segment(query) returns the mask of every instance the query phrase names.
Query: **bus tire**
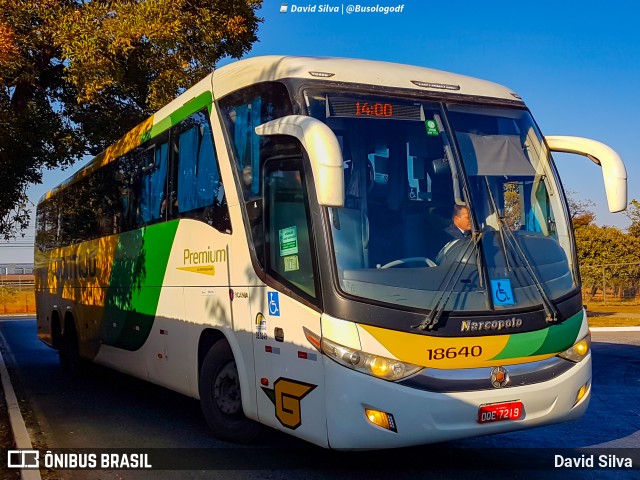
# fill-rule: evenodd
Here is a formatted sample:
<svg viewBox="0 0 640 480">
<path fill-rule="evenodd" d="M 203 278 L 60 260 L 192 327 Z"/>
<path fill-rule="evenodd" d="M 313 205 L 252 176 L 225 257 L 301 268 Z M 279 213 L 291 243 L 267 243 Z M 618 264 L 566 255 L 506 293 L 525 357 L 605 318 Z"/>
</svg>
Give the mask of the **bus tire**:
<svg viewBox="0 0 640 480">
<path fill-rule="evenodd" d="M 199 383 L 199 392 L 202 411 L 209 427 L 217 438 L 238 443 L 249 443 L 255 439 L 262 429 L 260 424 L 245 417 L 242 407 L 240 384 L 236 365 L 231 348 L 226 340 L 220 340 L 213 345 L 205 356 L 200 370 Z"/>
<path fill-rule="evenodd" d="M 60 364 L 63 370 L 68 373 L 79 373 L 81 369 L 81 359 L 79 353 L 79 342 L 74 320 L 70 317 L 65 320 L 64 329 L 60 339 L 60 347 L 58 351 Z"/>
</svg>

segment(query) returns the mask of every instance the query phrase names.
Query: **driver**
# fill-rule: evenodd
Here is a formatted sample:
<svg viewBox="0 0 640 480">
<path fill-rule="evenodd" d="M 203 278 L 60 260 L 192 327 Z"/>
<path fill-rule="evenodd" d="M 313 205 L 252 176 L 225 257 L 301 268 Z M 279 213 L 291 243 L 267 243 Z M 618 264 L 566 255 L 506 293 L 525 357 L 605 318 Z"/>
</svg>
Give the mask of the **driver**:
<svg viewBox="0 0 640 480">
<path fill-rule="evenodd" d="M 447 233 L 447 234 L 455 239 L 460 239 L 469 236 L 471 233 L 471 223 L 468 209 L 466 206 L 455 204 L 452 213 L 452 224 L 443 230 Z"/>
</svg>

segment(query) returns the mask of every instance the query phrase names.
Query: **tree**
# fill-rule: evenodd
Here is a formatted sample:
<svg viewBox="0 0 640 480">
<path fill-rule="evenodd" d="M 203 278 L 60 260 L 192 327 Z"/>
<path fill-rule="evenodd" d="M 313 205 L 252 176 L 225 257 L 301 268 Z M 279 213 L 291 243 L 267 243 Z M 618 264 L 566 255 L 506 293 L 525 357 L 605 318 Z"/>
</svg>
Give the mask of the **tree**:
<svg viewBox="0 0 640 480">
<path fill-rule="evenodd" d="M 629 204 L 625 214 L 631 221 L 631 224 L 628 228 L 628 233 L 633 236 L 640 238 L 640 202 L 634 198 Z"/>
<path fill-rule="evenodd" d="M 588 199 L 582 200 L 577 199 L 577 192 L 567 189 L 566 194 L 569 210 L 574 228 L 577 229 L 584 226 L 594 224 L 596 216 L 595 213 L 590 209 L 595 206 L 594 202 Z"/>
<path fill-rule="evenodd" d="M 591 289 L 591 295 L 595 294 L 597 290 L 603 287 L 603 281 L 610 287 L 620 290 L 629 285 L 637 283 L 640 279 L 640 267 L 637 263 L 640 250 L 640 203 L 635 200 L 631 202 L 627 215 L 632 219 L 632 225 L 629 229 L 629 234 L 625 234 L 617 228 L 605 226 L 601 227 L 595 224 L 595 215 L 591 209 L 595 204 L 590 200 L 576 200 L 577 192 L 566 190 L 567 200 L 574 228 L 578 260 L 582 280 L 585 287 Z M 631 234 L 635 224 L 637 235 Z"/>
<path fill-rule="evenodd" d="M 610 286 L 619 289 L 632 283 L 636 284 L 640 278 L 640 265 L 638 265 L 638 252 L 640 252 L 640 238 L 624 233 L 615 227 L 599 226 L 591 224 L 575 229 L 575 235 L 578 259 L 582 280 L 586 288 L 591 286 L 592 296 L 603 284 L 603 280 Z"/>
<path fill-rule="evenodd" d="M 29 215 L 25 192 L 28 184 L 40 182 L 42 169 L 69 165 L 86 154 L 95 155 L 166 103 L 214 69 L 217 61 L 224 56 L 241 57 L 257 39 L 256 31 L 261 18 L 255 16 L 262 0 L 92 0 L 0 0 L 0 236 L 12 237 L 29 223 Z"/>
</svg>

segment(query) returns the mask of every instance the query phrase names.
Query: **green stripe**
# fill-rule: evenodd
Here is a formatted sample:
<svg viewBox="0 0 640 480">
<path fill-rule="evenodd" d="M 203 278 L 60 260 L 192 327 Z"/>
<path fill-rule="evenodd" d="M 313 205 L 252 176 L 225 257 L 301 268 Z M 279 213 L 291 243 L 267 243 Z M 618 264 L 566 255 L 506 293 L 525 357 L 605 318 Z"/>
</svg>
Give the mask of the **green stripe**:
<svg viewBox="0 0 640 480">
<path fill-rule="evenodd" d="M 583 320 L 583 312 L 581 311 L 575 315 L 566 320 L 561 324 L 550 327 L 550 332 L 542 346 L 533 355 L 540 355 L 561 352 L 571 347 L 577 339 Z"/>
<path fill-rule="evenodd" d="M 158 122 L 140 136 L 138 145 L 132 146 L 125 153 L 164 132 L 189 116 L 205 107 L 207 107 L 210 116 L 212 111 L 213 96 L 211 91 L 206 91 L 188 101 L 181 107 Z M 94 169 L 106 152 L 102 152 L 95 157 L 82 169 L 42 196 L 38 203 L 42 203 L 47 197 L 47 195 L 53 195 L 63 190 L 80 179 L 80 172 L 88 168 Z"/>
<path fill-rule="evenodd" d="M 550 330 L 546 327 L 545 329 L 532 332 L 528 332 L 520 334 L 515 334 L 511 335 L 507 344 L 499 354 L 492 358 L 492 360 L 500 360 L 504 359 L 531 356 L 544 342 Z"/>
<path fill-rule="evenodd" d="M 492 358 L 492 360 L 500 360 L 512 358 L 519 358 L 538 355 L 553 354 L 561 352 L 572 346 L 576 340 L 582 324 L 583 317 L 582 310 L 576 314 L 558 325 L 554 325 L 545 329 L 532 332 L 511 335 L 507 344 L 499 354 Z"/>
<path fill-rule="evenodd" d="M 144 344 L 151 330 L 154 321 L 169 258 L 179 221 L 175 220 L 122 234 L 119 238 L 115 253 L 105 306 L 105 316 L 103 324 L 102 340 L 106 344 L 129 350 L 136 350 Z"/>
<path fill-rule="evenodd" d="M 206 91 L 201 94 L 193 98 L 187 102 L 181 107 L 177 109 L 166 117 L 160 120 L 141 136 L 140 142 L 142 143 L 162 133 L 173 126 L 174 126 L 189 116 L 205 107 L 208 107 L 210 113 L 213 99 L 211 91 Z"/>
</svg>

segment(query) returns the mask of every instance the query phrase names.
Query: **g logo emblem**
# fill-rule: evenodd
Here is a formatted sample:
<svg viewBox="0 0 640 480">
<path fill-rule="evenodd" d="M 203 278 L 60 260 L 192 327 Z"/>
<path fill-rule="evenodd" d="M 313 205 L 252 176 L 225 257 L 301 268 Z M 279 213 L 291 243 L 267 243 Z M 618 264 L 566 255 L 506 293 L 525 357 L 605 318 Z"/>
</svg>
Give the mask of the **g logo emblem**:
<svg viewBox="0 0 640 480">
<path fill-rule="evenodd" d="M 263 387 L 262 388 L 265 393 L 275 406 L 276 417 L 282 425 L 293 430 L 297 429 L 302 424 L 301 413 L 301 400 L 318 386 L 284 378 L 280 378 L 274 382 L 274 388 L 270 389 Z"/>
</svg>

